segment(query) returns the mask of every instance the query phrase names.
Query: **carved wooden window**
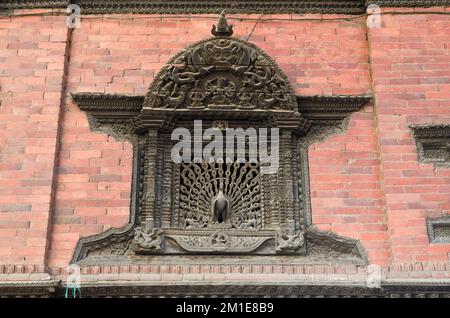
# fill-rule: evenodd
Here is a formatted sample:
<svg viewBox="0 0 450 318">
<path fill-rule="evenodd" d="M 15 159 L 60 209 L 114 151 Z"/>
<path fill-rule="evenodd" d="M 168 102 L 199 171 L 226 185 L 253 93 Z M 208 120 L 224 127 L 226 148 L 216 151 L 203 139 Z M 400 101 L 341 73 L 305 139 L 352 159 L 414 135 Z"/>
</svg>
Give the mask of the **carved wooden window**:
<svg viewBox="0 0 450 318">
<path fill-rule="evenodd" d="M 450 215 L 445 216 L 440 218 L 431 218 L 427 219 L 427 226 L 430 243 L 450 243 Z"/>
<path fill-rule="evenodd" d="M 418 152 L 419 160 L 424 163 L 432 163 L 438 166 L 450 167 L 450 125 L 428 125 L 426 126 L 412 126 L 413 134 L 415 138 Z"/>
<path fill-rule="evenodd" d="M 104 233 L 81 239 L 74 254 L 73 261 L 97 262 L 103 260 L 124 262 L 131 259 L 145 261 L 148 254 L 249 254 L 268 255 L 279 254 L 330 257 L 334 260 L 345 258 L 360 263 L 363 254 L 357 241 L 318 231 L 312 225 L 309 200 L 309 181 L 307 155 L 307 145 L 330 133 L 341 131 L 347 117 L 353 111 L 357 110 L 367 101 L 368 97 L 296 97 L 288 79 L 271 58 L 254 45 L 230 36 L 233 31 L 222 15 L 218 26 L 213 28 L 214 37 L 194 44 L 178 54 L 157 75 L 146 96 L 125 96 L 83 93 L 72 94 L 81 109 L 89 113 L 92 127 L 120 138 L 126 138 L 135 145 L 131 223 L 120 229 L 111 229 Z M 219 121 L 230 127 L 262 127 L 279 129 L 279 168 L 275 174 L 261 174 L 261 162 L 201 163 L 174 163 L 169 156 L 174 143 L 171 139 L 171 131 L 178 127 L 188 127 L 198 118 L 211 127 Z"/>
</svg>

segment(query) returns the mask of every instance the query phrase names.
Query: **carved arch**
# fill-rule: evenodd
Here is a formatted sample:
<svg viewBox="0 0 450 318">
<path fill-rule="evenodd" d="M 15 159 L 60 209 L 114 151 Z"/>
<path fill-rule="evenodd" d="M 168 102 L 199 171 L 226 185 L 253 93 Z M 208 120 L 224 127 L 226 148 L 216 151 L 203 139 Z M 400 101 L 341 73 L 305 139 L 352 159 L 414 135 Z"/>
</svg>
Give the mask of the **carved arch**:
<svg viewBox="0 0 450 318">
<path fill-rule="evenodd" d="M 128 137 L 135 145 L 135 158 L 133 178 L 132 215 L 129 225 L 79 240 L 72 261 L 145 262 L 148 254 L 251 254 L 260 255 L 290 254 L 353 262 L 365 262 L 366 256 L 358 241 L 318 231 L 311 224 L 309 200 L 308 168 L 306 150 L 310 141 L 325 135 L 332 130 L 340 130 L 344 119 L 353 111 L 358 110 L 369 98 L 365 96 L 296 97 L 287 77 L 270 57 L 254 45 L 232 37 L 232 30 L 222 13 L 217 28 L 213 26 L 213 37 L 193 44 L 175 56 L 157 75 L 146 96 L 124 96 L 83 93 L 72 94 L 81 109 L 89 112 L 96 129 L 109 130 L 119 136 Z M 181 205 L 180 182 L 181 167 L 174 164 L 170 158 L 170 130 L 177 125 L 186 124 L 196 118 L 202 118 L 207 124 L 214 124 L 217 118 L 235 125 L 261 123 L 281 128 L 280 168 L 276 175 L 252 178 L 258 197 L 258 209 L 243 216 L 257 218 L 256 222 L 241 222 L 212 226 L 206 217 L 206 225 L 199 228 L 192 222 L 183 222 Z M 247 224 L 256 224 L 250 231 Z M 245 175 L 243 167 L 235 166 Z"/>
<path fill-rule="evenodd" d="M 296 97 L 287 77 L 274 61 L 264 52 L 259 48 L 252 44 L 236 38 L 223 36 L 219 36 L 203 40 L 191 45 L 172 58 L 164 68 L 158 73 L 145 98 L 143 109 L 161 108 L 178 109 L 176 108 L 203 109 L 208 108 L 285 110 L 297 112 L 298 108 Z"/>
</svg>

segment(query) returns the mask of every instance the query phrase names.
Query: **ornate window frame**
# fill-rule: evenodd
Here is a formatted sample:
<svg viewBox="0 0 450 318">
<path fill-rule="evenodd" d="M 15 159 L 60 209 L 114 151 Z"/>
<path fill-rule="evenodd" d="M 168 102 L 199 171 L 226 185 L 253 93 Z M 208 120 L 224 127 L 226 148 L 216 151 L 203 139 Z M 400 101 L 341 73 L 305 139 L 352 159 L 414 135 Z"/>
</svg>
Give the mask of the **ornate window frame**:
<svg viewBox="0 0 450 318">
<path fill-rule="evenodd" d="M 158 74 L 150 87 L 146 96 L 131 96 L 82 93 L 72 93 L 73 100 L 88 114 L 92 128 L 132 142 L 134 147 L 133 185 L 130 223 L 122 228 L 109 230 L 101 234 L 80 239 L 73 256 L 73 262 L 89 259 L 95 262 L 121 260 L 144 261 L 147 254 L 241 254 L 270 255 L 276 254 L 297 255 L 365 263 L 367 258 L 359 241 L 342 237 L 332 233 L 318 231 L 312 224 L 309 185 L 307 149 L 310 144 L 329 135 L 343 130 L 351 113 L 359 110 L 371 97 L 363 96 L 300 97 L 295 96 L 287 78 L 271 58 L 253 44 L 231 37 L 232 30 L 222 13 L 217 27 L 213 26 L 213 37 L 193 44 L 172 58 Z M 179 186 L 177 182 L 176 168 L 170 158 L 170 131 L 179 124 L 199 117 L 205 120 L 225 119 L 234 122 L 265 122 L 280 129 L 280 168 L 275 176 L 265 176 L 262 180 L 262 203 L 268 222 L 262 231 L 250 232 L 227 229 L 215 232 L 182 230 L 170 224 L 177 205 Z M 233 85 L 233 93 L 224 96 L 223 89 L 217 90 L 211 89 L 210 85 L 220 85 Z M 227 244 L 224 248 L 216 249 L 214 235 L 222 235 Z"/>
</svg>

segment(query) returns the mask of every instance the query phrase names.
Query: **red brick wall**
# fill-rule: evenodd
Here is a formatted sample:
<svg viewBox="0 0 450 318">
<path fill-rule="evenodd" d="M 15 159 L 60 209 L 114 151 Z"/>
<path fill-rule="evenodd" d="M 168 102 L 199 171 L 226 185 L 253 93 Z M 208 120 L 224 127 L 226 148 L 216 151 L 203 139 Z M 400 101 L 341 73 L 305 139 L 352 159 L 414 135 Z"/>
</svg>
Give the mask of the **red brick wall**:
<svg viewBox="0 0 450 318">
<path fill-rule="evenodd" d="M 376 120 L 372 105 L 368 105 L 362 111 L 352 115 L 346 133 L 330 137 L 324 141 L 310 146 L 309 151 L 309 157 L 312 211 L 313 223 L 320 229 L 330 231 L 360 240 L 367 252 L 371 263 L 383 265 L 387 264 L 389 260 L 389 246 L 387 240 L 387 228 L 384 208 L 385 202 L 382 190 L 380 162 L 376 133 Z"/>
<path fill-rule="evenodd" d="M 450 212 L 450 169 L 436 169 L 431 165 L 419 164 L 413 139 L 407 126 L 413 123 L 448 123 L 450 118 L 448 34 L 449 20 L 447 16 L 430 15 L 399 16 L 384 16 L 386 28 L 366 31 L 365 19 L 322 21 L 261 21 L 255 26 L 255 21 L 230 20 L 235 24 L 235 36 L 250 41 L 267 52 L 283 68 L 298 95 L 375 94 L 376 102 L 351 116 L 347 131 L 310 146 L 309 153 L 313 223 L 322 229 L 360 239 L 368 253 L 371 262 L 384 265 L 390 262 L 448 260 L 449 245 L 428 245 L 424 218 Z M 128 222 L 129 216 L 132 146 L 128 143 L 115 140 L 105 134 L 90 131 L 86 114 L 80 111 L 68 95 L 64 100 L 60 136 L 55 137 L 60 95 L 40 92 L 32 98 L 23 98 L 42 84 L 42 80 L 24 90 L 24 83 L 35 81 L 36 72 L 42 76 L 62 79 L 62 69 L 53 70 L 57 62 L 51 61 L 39 72 L 39 64 L 35 58 L 28 65 L 29 72 L 20 73 L 17 67 L 9 66 L 16 76 L 1 70 L 2 99 L 0 147 L 5 147 L 16 139 L 24 143 L 25 151 L 21 153 L 15 141 L 10 161 L 4 161 L 10 155 L 2 149 L 0 178 L 8 180 L 0 185 L 0 206 L 32 208 L 31 212 L 0 212 L 0 263 L 16 263 L 20 261 L 12 254 L 27 256 L 25 263 L 43 262 L 43 251 L 38 259 L 28 259 L 37 249 L 26 251 L 27 239 L 24 232 L 28 231 L 45 242 L 45 230 L 34 233 L 33 207 L 47 207 L 36 212 L 36 217 L 47 219 L 49 215 L 51 184 L 36 186 L 23 180 L 42 178 L 40 174 L 47 170 L 51 181 L 55 146 L 38 144 L 43 151 L 53 150 L 52 154 L 29 156 L 26 150 L 34 135 L 41 130 L 41 126 L 28 118 L 29 112 L 40 106 L 38 95 L 51 113 L 49 140 L 60 141 L 55 177 L 55 196 L 50 238 L 49 265 L 54 267 L 68 264 L 79 237 L 100 233 L 111 227 L 120 227 Z M 210 27 L 217 17 L 213 15 L 198 18 L 156 19 L 152 16 L 116 15 L 112 18 L 89 16 L 83 19 L 81 29 L 75 29 L 71 35 L 70 58 L 67 70 L 67 92 L 94 92 L 139 95 L 145 94 L 156 73 L 171 57 L 188 45 L 210 36 Z M 63 23 L 60 18 L 18 18 L 0 20 L 0 36 L 15 39 L 21 31 L 20 41 L 26 42 L 27 32 L 51 32 L 45 23 Z M 62 51 L 51 58 L 63 63 L 65 42 L 54 42 L 63 27 L 44 39 L 34 36 L 33 41 L 44 41 L 46 45 L 60 45 Z M 0 63 L 11 65 L 20 50 L 7 47 L 1 41 Z M 293 15 L 294 18 L 333 19 L 347 17 L 336 15 Z M 9 116 L 15 116 L 24 123 L 9 122 Z M 57 50 L 37 44 L 40 51 Z M 35 164 L 34 157 L 40 158 L 45 168 Z M 288 18 L 292 15 L 268 16 L 263 18 Z M 40 23 L 29 24 L 27 19 L 34 19 Z M 25 125 L 27 133 L 16 129 Z M 9 137 L 3 133 L 15 129 Z M 14 76 L 22 77 L 16 84 Z M 15 166 L 19 160 L 24 166 Z"/>
<path fill-rule="evenodd" d="M 1 17 L 0 22 L 0 195 L 0 263 L 27 264 L 44 264 L 51 207 L 53 174 L 57 141 L 57 132 L 63 76 L 64 62 L 67 34 L 64 17 Z"/>
<path fill-rule="evenodd" d="M 392 251 L 392 262 L 431 261 L 442 261 L 449 260 L 450 244 L 429 244 L 426 227 L 425 218 L 439 216 L 450 213 L 450 169 L 436 168 L 430 164 L 418 163 L 416 149 L 409 125 L 450 123 L 450 19 L 447 15 L 425 14 L 409 14 L 407 15 L 383 15 L 384 28 L 369 30 L 370 53 L 378 126 L 378 141 L 380 148 L 383 177 L 383 189 L 385 194 L 390 246 Z M 431 8 L 435 11 L 446 11 L 440 8 Z M 414 10 L 400 10 L 408 13 Z"/>
</svg>

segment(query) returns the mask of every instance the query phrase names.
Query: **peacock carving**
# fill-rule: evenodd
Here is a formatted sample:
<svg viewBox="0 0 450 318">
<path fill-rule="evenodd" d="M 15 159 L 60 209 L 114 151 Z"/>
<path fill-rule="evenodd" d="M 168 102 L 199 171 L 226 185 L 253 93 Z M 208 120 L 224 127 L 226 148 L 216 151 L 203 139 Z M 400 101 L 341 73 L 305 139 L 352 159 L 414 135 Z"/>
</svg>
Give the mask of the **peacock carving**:
<svg viewBox="0 0 450 318">
<path fill-rule="evenodd" d="M 188 229 L 217 228 L 231 228 L 245 230 L 260 229 L 262 224 L 262 211 L 261 207 L 259 163 L 241 162 L 237 161 L 233 163 L 197 163 L 181 164 L 180 193 L 180 226 Z"/>
<path fill-rule="evenodd" d="M 228 196 L 223 193 L 223 180 L 219 180 L 219 191 L 217 195 L 212 199 L 211 204 L 211 208 L 213 216 L 213 222 L 219 224 L 223 223 L 227 224 L 230 220 L 231 213 L 232 209 L 232 201 Z"/>
</svg>

